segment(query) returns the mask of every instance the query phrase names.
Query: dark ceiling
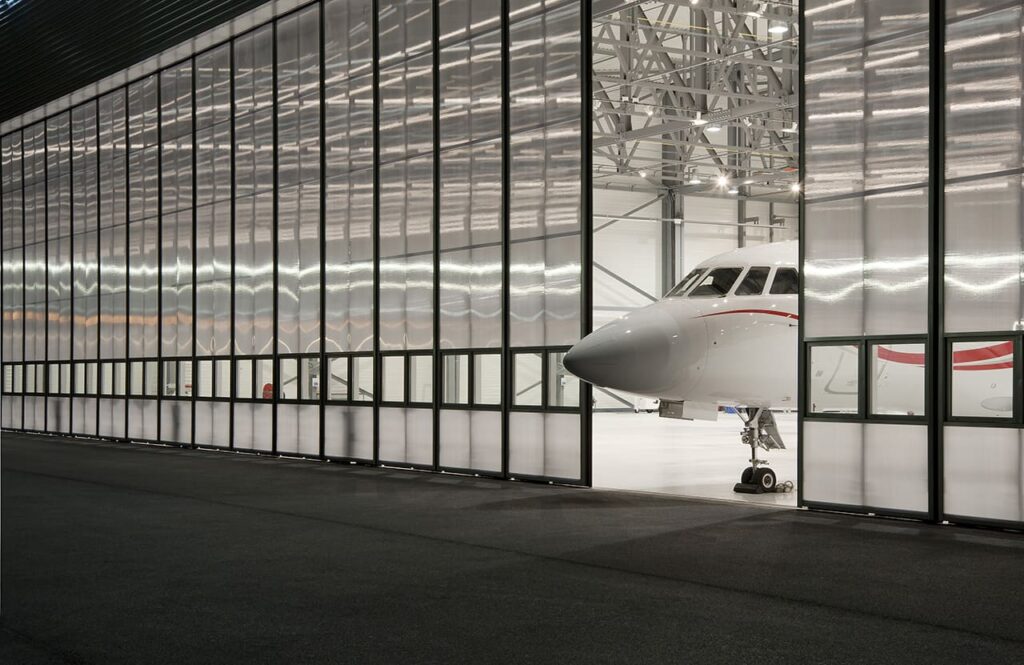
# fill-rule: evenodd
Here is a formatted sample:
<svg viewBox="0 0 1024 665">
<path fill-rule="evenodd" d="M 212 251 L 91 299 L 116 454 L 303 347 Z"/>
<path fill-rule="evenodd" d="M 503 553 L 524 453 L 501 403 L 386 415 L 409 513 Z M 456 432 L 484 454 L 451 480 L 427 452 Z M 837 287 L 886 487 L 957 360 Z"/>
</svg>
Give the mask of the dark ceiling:
<svg viewBox="0 0 1024 665">
<path fill-rule="evenodd" d="M 0 62 L 5 63 L 0 71 L 0 121 L 11 118 L 132 65 L 266 2 L 262 0 L 0 0 Z"/>
</svg>

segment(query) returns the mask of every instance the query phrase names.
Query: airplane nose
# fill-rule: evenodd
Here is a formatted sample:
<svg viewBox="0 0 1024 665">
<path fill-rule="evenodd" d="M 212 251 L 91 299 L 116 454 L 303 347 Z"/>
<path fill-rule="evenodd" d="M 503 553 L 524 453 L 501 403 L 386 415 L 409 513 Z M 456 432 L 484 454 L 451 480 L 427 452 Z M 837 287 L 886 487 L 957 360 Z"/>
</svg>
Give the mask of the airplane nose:
<svg viewBox="0 0 1024 665">
<path fill-rule="evenodd" d="M 573 346 L 563 359 L 566 369 L 581 379 L 595 385 L 641 395 L 664 396 L 678 391 L 682 384 L 694 380 L 701 364 L 706 347 L 706 334 L 703 320 L 684 315 L 680 318 L 670 308 L 677 303 L 662 302 L 631 313 L 598 329 Z"/>
</svg>

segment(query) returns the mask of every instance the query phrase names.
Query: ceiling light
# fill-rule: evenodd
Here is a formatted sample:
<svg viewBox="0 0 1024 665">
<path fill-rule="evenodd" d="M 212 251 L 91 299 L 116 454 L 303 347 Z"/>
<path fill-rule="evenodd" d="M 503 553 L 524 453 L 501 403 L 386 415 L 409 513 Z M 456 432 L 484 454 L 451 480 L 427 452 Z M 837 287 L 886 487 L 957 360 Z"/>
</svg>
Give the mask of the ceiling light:
<svg viewBox="0 0 1024 665">
<path fill-rule="evenodd" d="M 717 125 L 711 125 L 705 130 L 708 132 L 712 132 L 712 133 L 721 131 L 721 127 Z"/>
<path fill-rule="evenodd" d="M 790 188 L 793 193 L 798 193 L 801 191 L 801 187 L 800 183 L 793 183 Z"/>
<path fill-rule="evenodd" d="M 768 32 L 774 34 L 784 34 L 789 31 L 789 27 L 785 25 L 781 24 L 777 24 L 768 28 Z"/>
<path fill-rule="evenodd" d="M 717 183 L 720 187 L 724 187 L 728 185 L 729 181 L 728 177 L 724 175 L 720 175 L 717 179 Z"/>
<path fill-rule="evenodd" d="M 743 182 L 744 185 L 750 185 L 754 184 L 754 180 L 750 179 L 748 179 Z"/>
<path fill-rule="evenodd" d="M 650 117 L 654 115 L 654 111 L 653 108 L 649 108 L 646 110 L 646 114 Z"/>
<path fill-rule="evenodd" d="M 697 5 L 699 1 L 700 0 L 690 0 L 690 4 L 693 5 Z"/>
<path fill-rule="evenodd" d="M 695 175 L 693 176 L 692 176 L 688 182 L 688 184 L 693 185 L 698 185 L 703 184 L 703 182 L 700 178 Z"/>
<path fill-rule="evenodd" d="M 693 124 L 699 126 L 707 124 L 707 121 L 702 118 L 702 114 L 699 110 L 696 114 L 696 118 L 694 119 Z"/>
<path fill-rule="evenodd" d="M 730 188 L 728 191 L 729 194 L 735 195 L 739 193 L 739 191 L 737 188 L 733 187 L 734 188 Z"/>
<path fill-rule="evenodd" d="M 645 170 L 640 170 L 638 173 L 638 175 L 642 178 L 646 178 L 647 176 L 647 171 Z"/>
<path fill-rule="evenodd" d="M 785 133 L 796 133 L 798 130 L 798 123 L 794 122 L 793 122 L 791 126 L 792 127 L 785 127 L 781 130 Z"/>
</svg>

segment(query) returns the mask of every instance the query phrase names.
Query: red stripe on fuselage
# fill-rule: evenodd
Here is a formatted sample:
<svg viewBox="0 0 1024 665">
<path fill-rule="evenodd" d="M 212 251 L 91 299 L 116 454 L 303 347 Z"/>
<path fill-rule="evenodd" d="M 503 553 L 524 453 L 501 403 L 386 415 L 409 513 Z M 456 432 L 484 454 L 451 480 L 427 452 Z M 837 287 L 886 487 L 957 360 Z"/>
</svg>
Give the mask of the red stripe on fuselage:
<svg viewBox="0 0 1024 665">
<path fill-rule="evenodd" d="M 741 309 L 739 310 L 733 310 L 714 312 L 700 316 L 699 318 L 705 318 L 715 316 L 730 314 L 763 314 L 777 316 L 798 321 L 799 316 L 792 313 L 774 310 L 758 309 Z"/>
</svg>

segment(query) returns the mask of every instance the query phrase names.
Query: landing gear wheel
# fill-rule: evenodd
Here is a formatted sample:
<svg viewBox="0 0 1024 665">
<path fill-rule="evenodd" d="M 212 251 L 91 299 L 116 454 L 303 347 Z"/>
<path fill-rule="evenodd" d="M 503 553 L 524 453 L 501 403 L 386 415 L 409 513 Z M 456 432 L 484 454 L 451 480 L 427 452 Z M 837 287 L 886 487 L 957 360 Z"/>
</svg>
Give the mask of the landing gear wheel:
<svg viewBox="0 0 1024 665">
<path fill-rule="evenodd" d="M 753 482 L 757 485 L 765 492 L 770 492 L 774 491 L 777 483 L 776 477 L 773 471 L 768 468 L 759 468 L 753 475 Z"/>
<path fill-rule="evenodd" d="M 740 482 L 743 484 L 751 484 L 754 475 L 754 471 L 753 467 L 747 467 L 742 473 Z"/>
</svg>

